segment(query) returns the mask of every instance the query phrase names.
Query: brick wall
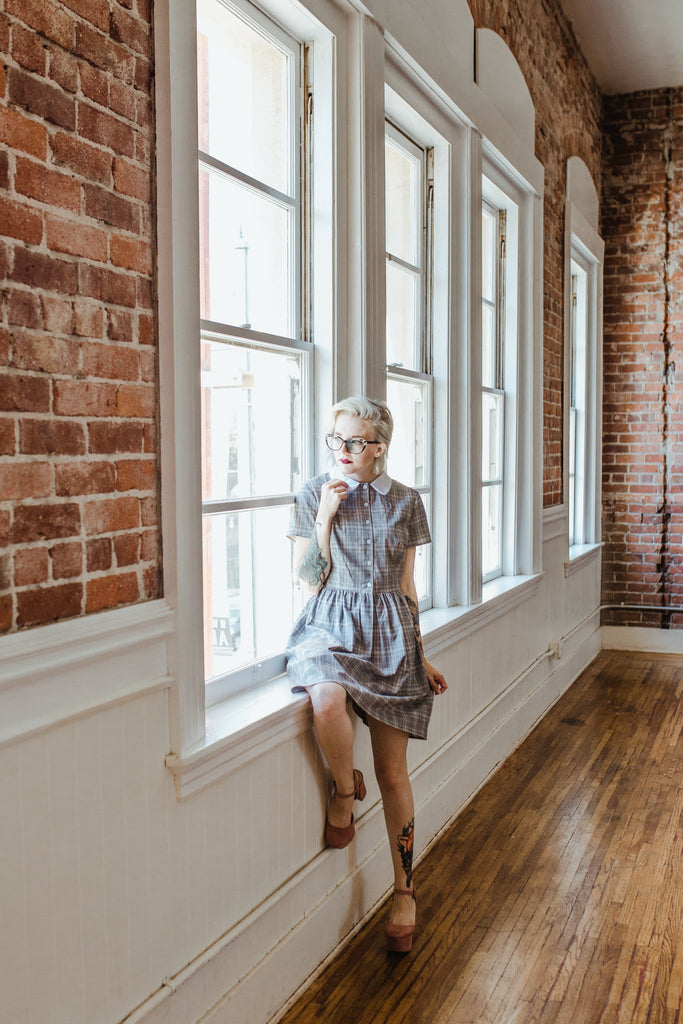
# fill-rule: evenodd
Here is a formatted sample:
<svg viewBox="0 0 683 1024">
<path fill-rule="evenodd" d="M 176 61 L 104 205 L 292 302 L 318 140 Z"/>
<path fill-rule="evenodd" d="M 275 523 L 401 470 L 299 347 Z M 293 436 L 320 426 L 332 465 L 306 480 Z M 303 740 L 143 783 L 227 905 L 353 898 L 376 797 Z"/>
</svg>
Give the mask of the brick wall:
<svg viewBox="0 0 683 1024">
<path fill-rule="evenodd" d="M 153 108 L 151 100 L 150 0 L 4 0 L 0 14 L 0 335 L 0 631 L 8 631 L 159 596 L 160 583 L 156 451 L 156 359 L 153 308 Z"/>
<path fill-rule="evenodd" d="M 564 206 L 566 194 L 566 161 L 573 156 L 581 157 L 592 174 L 596 189 L 600 189 L 602 148 L 601 135 L 602 98 L 596 83 L 577 44 L 569 23 L 556 0 L 468 0 L 476 28 L 488 28 L 497 32 L 511 49 L 525 77 L 536 111 L 536 156 L 545 168 L 544 225 L 544 427 L 543 433 L 544 507 L 562 502 L 563 293 L 564 267 Z"/>
<path fill-rule="evenodd" d="M 683 615 L 667 611 L 667 607 L 683 605 L 683 395 L 680 348 L 683 338 L 683 93 L 683 89 L 640 93 L 605 100 L 605 160 L 602 231 L 605 239 L 603 481 L 603 604 L 652 605 L 665 610 L 648 613 L 630 610 L 603 612 L 605 623 L 683 627 Z"/>
</svg>

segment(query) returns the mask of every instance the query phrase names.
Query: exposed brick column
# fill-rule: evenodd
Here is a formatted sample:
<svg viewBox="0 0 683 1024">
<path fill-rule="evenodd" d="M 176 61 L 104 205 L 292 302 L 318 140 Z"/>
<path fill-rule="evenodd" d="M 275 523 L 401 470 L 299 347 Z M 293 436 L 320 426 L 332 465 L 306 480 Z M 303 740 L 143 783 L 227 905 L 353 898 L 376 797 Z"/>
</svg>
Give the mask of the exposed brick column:
<svg viewBox="0 0 683 1024">
<path fill-rule="evenodd" d="M 636 605 L 644 609 L 605 610 L 602 621 L 613 624 L 644 624 L 666 628 L 683 625 L 683 614 L 671 610 L 683 606 L 683 502 L 681 346 L 683 339 L 683 93 L 682 89 L 639 93 L 606 100 L 603 205 L 603 234 L 606 240 L 604 326 L 603 521 L 603 604 Z"/>
<path fill-rule="evenodd" d="M 557 0 L 468 0 L 477 27 L 490 28 L 501 36 L 510 48 L 524 75 L 536 112 L 536 155 L 545 170 L 544 221 L 544 302 L 543 325 L 544 347 L 543 378 L 543 499 L 545 507 L 559 504 L 567 496 L 562 494 L 564 339 L 564 209 L 566 194 L 566 161 L 573 156 L 580 156 L 588 167 L 598 189 L 601 175 L 601 136 L 602 98 L 596 82 L 579 48 L 569 22 Z"/>
<path fill-rule="evenodd" d="M 155 597 L 160 594 L 153 257 L 154 242 L 151 0 L 5 0 L 0 17 L 0 358 L 0 631 L 8 631 Z"/>
</svg>

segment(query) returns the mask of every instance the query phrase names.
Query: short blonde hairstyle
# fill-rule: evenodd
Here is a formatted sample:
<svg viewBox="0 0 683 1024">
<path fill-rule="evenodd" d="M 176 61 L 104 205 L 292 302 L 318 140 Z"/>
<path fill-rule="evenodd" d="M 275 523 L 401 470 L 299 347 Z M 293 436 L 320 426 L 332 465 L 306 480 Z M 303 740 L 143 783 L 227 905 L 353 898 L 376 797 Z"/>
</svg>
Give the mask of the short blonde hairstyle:
<svg viewBox="0 0 683 1024">
<path fill-rule="evenodd" d="M 393 418 L 388 406 L 385 402 L 369 398 L 365 396 L 354 395 L 340 401 L 333 406 L 331 410 L 330 428 L 333 432 L 337 417 L 345 414 L 362 420 L 371 425 L 375 440 L 382 442 L 386 445 L 384 453 L 378 457 L 378 468 L 383 471 L 386 467 L 388 449 L 393 433 Z"/>
</svg>

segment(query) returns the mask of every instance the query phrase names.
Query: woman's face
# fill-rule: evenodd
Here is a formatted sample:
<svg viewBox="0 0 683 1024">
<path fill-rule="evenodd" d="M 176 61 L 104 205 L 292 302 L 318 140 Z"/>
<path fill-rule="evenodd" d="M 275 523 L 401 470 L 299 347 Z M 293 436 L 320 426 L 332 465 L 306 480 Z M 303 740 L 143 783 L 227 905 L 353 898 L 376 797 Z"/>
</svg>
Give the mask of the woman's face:
<svg viewBox="0 0 683 1024">
<path fill-rule="evenodd" d="M 334 455 L 338 468 L 343 474 L 361 482 L 369 482 L 373 480 L 382 472 L 380 456 L 387 450 L 384 442 L 373 444 L 367 444 L 364 450 L 357 454 L 349 453 L 344 444 Z M 370 441 L 374 440 L 373 426 L 366 421 L 349 415 L 345 413 L 339 413 L 335 419 L 334 433 L 346 440 L 354 438 Z"/>
</svg>

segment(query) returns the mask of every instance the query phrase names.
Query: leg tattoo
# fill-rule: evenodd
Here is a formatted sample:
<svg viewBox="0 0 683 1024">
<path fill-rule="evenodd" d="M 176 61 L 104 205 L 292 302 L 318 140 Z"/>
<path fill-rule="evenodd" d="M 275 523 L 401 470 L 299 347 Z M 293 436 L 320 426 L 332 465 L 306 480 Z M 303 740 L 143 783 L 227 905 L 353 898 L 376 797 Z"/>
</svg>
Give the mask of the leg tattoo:
<svg viewBox="0 0 683 1024">
<path fill-rule="evenodd" d="M 406 878 L 406 888 L 410 888 L 412 879 L 412 870 L 414 835 L 414 818 L 408 824 L 404 826 L 401 833 L 398 837 L 397 846 L 397 850 L 400 855 L 403 868 Z"/>
</svg>

